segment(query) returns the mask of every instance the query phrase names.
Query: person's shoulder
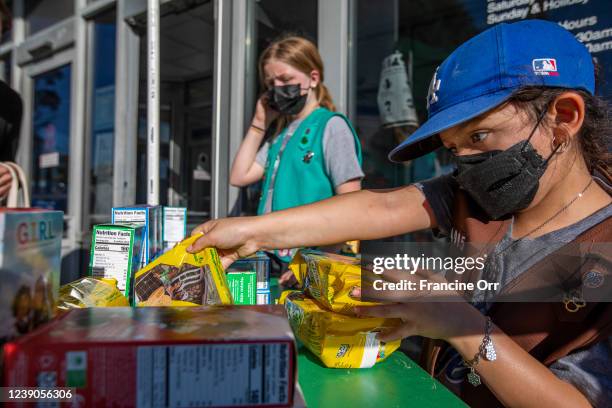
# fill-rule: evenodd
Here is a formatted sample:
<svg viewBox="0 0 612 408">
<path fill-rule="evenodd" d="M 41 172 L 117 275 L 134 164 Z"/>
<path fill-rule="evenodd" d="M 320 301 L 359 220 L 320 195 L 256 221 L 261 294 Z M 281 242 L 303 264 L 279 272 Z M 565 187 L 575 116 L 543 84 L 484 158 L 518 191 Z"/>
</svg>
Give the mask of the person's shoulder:
<svg viewBox="0 0 612 408">
<path fill-rule="evenodd" d="M 341 114 L 334 114 L 326 123 L 325 132 L 326 134 L 330 133 L 335 134 L 352 134 L 351 126 L 350 128 L 348 118 Z"/>
<path fill-rule="evenodd" d="M 347 121 L 348 119 L 342 115 L 340 113 L 329 118 L 327 122 L 327 126 L 338 127 L 348 127 Z"/>
</svg>

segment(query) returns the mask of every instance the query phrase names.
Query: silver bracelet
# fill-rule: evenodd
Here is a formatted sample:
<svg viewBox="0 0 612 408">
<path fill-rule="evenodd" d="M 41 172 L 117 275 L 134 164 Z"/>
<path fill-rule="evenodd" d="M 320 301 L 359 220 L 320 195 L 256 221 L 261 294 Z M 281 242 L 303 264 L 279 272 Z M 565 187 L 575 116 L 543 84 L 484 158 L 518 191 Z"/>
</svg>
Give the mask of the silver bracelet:
<svg viewBox="0 0 612 408">
<path fill-rule="evenodd" d="M 495 361 L 497 357 L 493 342 L 490 336 L 492 329 L 492 322 L 491 318 L 487 316 L 485 327 L 485 334 L 478 351 L 470 361 L 463 360 L 464 365 L 470 368 L 470 371 L 467 375 L 468 382 L 475 387 L 481 384 L 481 377 L 475 372 L 475 367 L 479 362 L 482 357 L 489 361 Z"/>
</svg>

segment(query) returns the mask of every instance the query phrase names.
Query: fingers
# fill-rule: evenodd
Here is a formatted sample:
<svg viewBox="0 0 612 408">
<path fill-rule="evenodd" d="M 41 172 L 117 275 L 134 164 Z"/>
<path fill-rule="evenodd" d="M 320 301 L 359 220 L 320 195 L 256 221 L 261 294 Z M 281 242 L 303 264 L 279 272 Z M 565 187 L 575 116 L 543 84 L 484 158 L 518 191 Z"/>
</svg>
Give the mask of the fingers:
<svg viewBox="0 0 612 408">
<path fill-rule="evenodd" d="M 191 246 L 187 248 L 187 252 L 192 253 L 196 253 L 208 247 L 215 247 L 213 234 L 205 234 L 195 241 Z"/>
<path fill-rule="evenodd" d="M 397 304 L 392 305 L 369 306 L 363 307 L 355 307 L 354 310 L 358 317 L 363 317 L 400 318 L 404 323 L 397 327 L 384 330 L 377 334 L 377 339 L 382 342 L 388 342 L 408 337 L 415 334 L 415 329 L 414 324 L 406 320 L 407 309 L 405 305 Z"/>
<path fill-rule="evenodd" d="M 0 171 L 3 168 L 6 172 L 0 175 L 0 197 L 2 197 L 7 194 L 10 189 L 11 185 L 12 177 L 10 173 L 8 173 L 4 167 L 0 167 Z"/>
<path fill-rule="evenodd" d="M 0 185 L 5 184 L 10 184 L 12 177 L 10 173 L 8 173 L 4 167 L 0 167 L 0 169 L 4 169 L 6 171 L 2 173 L 0 173 Z"/>
<path fill-rule="evenodd" d="M 415 333 L 413 324 L 409 323 L 405 323 L 400 326 L 392 329 L 383 330 L 377 334 L 377 339 L 382 342 L 390 342 L 408 337 L 414 335 Z"/>
<path fill-rule="evenodd" d="M 216 220 L 212 220 L 201 224 L 191 231 L 191 236 L 202 234 L 204 235 L 194 242 L 187 250 L 187 251 L 191 253 L 195 253 L 200 251 L 206 247 L 215 246 L 213 242 L 214 238 L 214 234 L 210 234 L 210 232 L 214 227 L 216 223 Z"/>
<path fill-rule="evenodd" d="M 295 276 L 292 271 L 287 271 L 283 273 L 279 279 L 278 283 L 282 286 L 288 288 L 290 288 L 296 286 L 298 282 Z"/>
<path fill-rule="evenodd" d="M 388 305 L 366 306 L 354 307 L 355 314 L 359 317 L 371 317 L 394 318 L 402 318 L 406 313 L 404 305 L 398 304 L 392 304 Z"/>
<path fill-rule="evenodd" d="M 200 234 L 205 234 L 211 230 L 215 222 L 215 220 L 211 220 L 199 225 L 195 228 L 192 230 L 191 235 L 192 236 Z"/>
<path fill-rule="evenodd" d="M 281 284 L 285 284 L 284 283 L 289 281 L 293 275 L 294 274 L 290 271 L 285 271 L 280 277 L 278 282 Z"/>
<path fill-rule="evenodd" d="M 224 256 L 220 258 L 223 268 L 226 269 L 230 267 L 235 261 L 239 259 L 239 256 L 235 253 Z"/>
</svg>

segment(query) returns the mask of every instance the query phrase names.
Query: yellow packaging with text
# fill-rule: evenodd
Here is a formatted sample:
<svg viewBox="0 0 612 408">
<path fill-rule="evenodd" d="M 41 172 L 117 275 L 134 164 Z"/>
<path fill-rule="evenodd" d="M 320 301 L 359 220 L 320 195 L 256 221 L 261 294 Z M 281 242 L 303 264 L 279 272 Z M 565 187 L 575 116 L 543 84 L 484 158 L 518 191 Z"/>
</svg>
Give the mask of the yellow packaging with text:
<svg viewBox="0 0 612 408">
<path fill-rule="evenodd" d="M 387 343 L 380 342 L 376 338 L 377 332 L 381 330 L 396 327 L 401 324 L 401 320 L 370 317 L 361 318 L 343 315 L 323 309 L 316 301 L 305 296 L 301 291 L 285 291 L 278 303 L 284 303 L 290 324 L 297 338 L 329 368 L 368 368 L 385 359 L 400 346 L 400 340 Z"/>
<path fill-rule="evenodd" d="M 207 248 L 195 254 L 188 253 L 186 249 L 202 235 L 194 235 L 182 241 L 136 273 L 134 283 L 134 294 L 137 306 L 186 306 L 209 305 L 225 305 L 233 303 L 227 280 L 216 249 L 212 248 Z"/>
<path fill-rule="evenodd" d="M 300 250 L 291 261 L 289 267 L 304 290 L 326 308 L 336 312 L 348 315 L 354 315 L 352 308 L 358 306 L 370 306 L 378 304 L 373 302 L 364 302 L 360 300 L 361 292 L 361 267 L 359 258 L 345 256 L 313 250 Z"/>
<path fill-rule="evenodd" d="M 116 280 L 112 279 L 97 279 L 89 277 L 85 277 L 60 287 L 57 307 L 61 310 L 66 310 L 75 308 L 98 307 L 122 307 L 129 306 L 128 299 L 118 290 Z"/>
</svg>

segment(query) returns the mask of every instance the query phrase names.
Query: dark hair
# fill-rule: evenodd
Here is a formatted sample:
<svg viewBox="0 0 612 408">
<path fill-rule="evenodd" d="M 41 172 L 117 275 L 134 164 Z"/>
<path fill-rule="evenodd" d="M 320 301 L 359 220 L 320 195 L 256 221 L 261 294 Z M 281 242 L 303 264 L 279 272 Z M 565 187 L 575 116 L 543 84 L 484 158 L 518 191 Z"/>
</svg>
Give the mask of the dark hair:
<svg viewBox="0 0 612 408">
<path fill-rule="evenodd" d="M 612 142 L 611 134 L 612 128 L 610 108 L 607 102 L 600 97 L 592 95 L 583 90 L 559 88 L 529 86 L 520 89 L 514 93 L 509 101 L 519 109 L 527 113 L 534 122 L 541 115 L 543 110 L 548 107 L 549 103 L 564 92 L 570 91 L 578 93 L 583 99 L 585 104 L 585 118 L 578 135 L 579 146 L 588 168 L 592 171 L 594 167 L 600 167 L 609 174 L 612 164 L 612 156 L 608 150 Z"/>
</svg>

